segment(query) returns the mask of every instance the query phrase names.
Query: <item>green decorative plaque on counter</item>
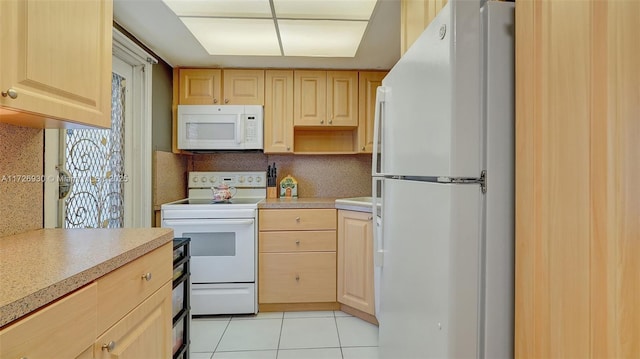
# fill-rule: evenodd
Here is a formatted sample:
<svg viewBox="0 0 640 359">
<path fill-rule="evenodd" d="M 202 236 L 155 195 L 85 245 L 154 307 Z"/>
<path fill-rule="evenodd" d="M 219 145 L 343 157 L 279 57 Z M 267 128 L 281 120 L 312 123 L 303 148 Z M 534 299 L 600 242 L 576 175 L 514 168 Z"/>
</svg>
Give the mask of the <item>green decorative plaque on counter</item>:
<svg viewBox="0 0 640 359">
<path fill-rule="evenodd" d="M 298 198 L 297 190 L 298 184 L 297 180 L 290 175 L 288 175 L 283 179 L 281 180 L 280 185 L 280 198 Z"/>
</svg>

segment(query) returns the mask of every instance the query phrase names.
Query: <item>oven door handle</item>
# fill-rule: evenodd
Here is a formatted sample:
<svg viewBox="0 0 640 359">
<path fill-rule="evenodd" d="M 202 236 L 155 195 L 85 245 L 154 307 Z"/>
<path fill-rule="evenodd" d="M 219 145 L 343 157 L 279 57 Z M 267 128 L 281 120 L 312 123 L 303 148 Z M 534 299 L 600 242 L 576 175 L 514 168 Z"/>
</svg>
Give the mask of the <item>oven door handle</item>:
<svg viewBox="0 0 640 359">
<path fill-rule="evenodd" d="M 227 219 L 223 220 L 209 219 L 200 219 L 198 220 L 164 220 L 163 223 L 168 226 L 182 226 L 187 225 L 192 226 L 213 224 L 218 225 L 250 225 L 254 223 L 254 219 Z"/>
</svg>

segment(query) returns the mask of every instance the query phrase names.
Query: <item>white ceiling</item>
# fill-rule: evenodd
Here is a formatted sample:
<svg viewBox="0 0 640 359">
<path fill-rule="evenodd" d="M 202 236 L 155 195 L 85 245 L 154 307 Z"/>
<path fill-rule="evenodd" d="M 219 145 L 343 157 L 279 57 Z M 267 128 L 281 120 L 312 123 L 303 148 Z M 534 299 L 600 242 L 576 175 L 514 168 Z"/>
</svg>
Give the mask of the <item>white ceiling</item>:
<svg viewBox="0 0 640 359">
<path fill-rule="evenodd" d="M 294 68 L 351 69 L 390 69 L 400 57 L 400 0 L 378 0 L 369 25 L 366 30 L 361 44 L 354 58 L 287 57 L 277 56 L 210 56 L 184 25 L 162 0 L 114 0 L 114 21 L 128 31 L 171 66 L 178 67 Z M 351 1 L 349 0 L 324 0 L 328 1 Z"/>
</svg>

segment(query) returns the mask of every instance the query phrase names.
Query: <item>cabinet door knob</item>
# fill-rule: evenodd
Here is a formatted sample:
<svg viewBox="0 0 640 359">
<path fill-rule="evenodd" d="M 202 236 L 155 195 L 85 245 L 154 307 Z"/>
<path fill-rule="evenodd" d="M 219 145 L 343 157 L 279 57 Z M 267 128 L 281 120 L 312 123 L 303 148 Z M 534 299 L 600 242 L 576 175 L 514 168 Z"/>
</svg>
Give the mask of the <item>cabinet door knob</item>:
<svg viewBox="0 0 640 359">
<path fill-rule="evenodd" d="M 295 280 L 298 281 L 300 280 L 299 274 L 296 274 Z"/>
<path fill-rule="evenodd" d="M 214 98 L 213 103 L 216 104 L 218 103 L 218 100 Z"/>
<path fill-rule="evenodd" d="M 286 149 L 288 152 L 290 150 L 290 146 L 287 146 Z"/>
<path fill-rule="evenodd" d="M 229 102 L 229 99 L 225 99 L 224 102 L 226 104 L 230 103 Z"/>
<path fill-rule="evenodd" d="M 15 99 L 18 97 L 18 93 L 15 89 L 11 88 L 10 88 L 6 91 L 2 91 L 1 93 L 2 97 L 10 97 L 11 99 Z"/>
<path fill-rule="evenodd" d="M 329 120 L 329 124 L 332 124 L 332 120 Z"/>
<path fill-rule="evenodd" d="M 363 152 L 365 150 L 365 146 L 364 145 L 361 149 Z"/>
<path fill-rule="evenodd" d="M 111 352 L 115 347 L 116 343 L 113 341 L 111 341 L 107 344 L 103 344 L 101 348 L 103 349 L 101 350 L 108 350 L 106 351 Z"/>
<path fill-rule="evenodd" d="M 324 124 L 324 120 L 321 120 L 320 123 L 323 124 Z"/>
<path fill-rule="evenodd" d="M 150 281 L 152 278 L 152 274 L 150 273 L 146 273 L 142 275 L 141 278 L 147 281 Z"/>
<path fill-rule="evenodd" d="M 295 218 L 296 222 L 300 222 L 301 218 L 299 217 L 297 217 Z"/>
<path fill-rule="evenodd" d="M 300 240 L 296 240 L 295 242 L 297 246 L 298 245 L 300 244 Z"/>
</svg>

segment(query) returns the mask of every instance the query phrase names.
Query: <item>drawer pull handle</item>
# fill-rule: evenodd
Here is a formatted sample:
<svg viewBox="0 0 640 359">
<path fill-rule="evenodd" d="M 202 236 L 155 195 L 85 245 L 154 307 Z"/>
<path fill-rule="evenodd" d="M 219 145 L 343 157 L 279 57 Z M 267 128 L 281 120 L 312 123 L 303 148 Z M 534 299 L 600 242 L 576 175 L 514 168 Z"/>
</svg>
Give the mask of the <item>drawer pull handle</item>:
<svg viewBox="0 0 640 359">
<path fill-rule="evenodd" d="M 296 217 L 296 220 L 295 218 L 296 222 L 300 222 L 301 218 L 300 217 Z"/>
<path fill-rule="evenodd" d="M 296 240 L 295 244 L 296 242 L 296 245 L 298 245 L 300 244 L 300 240 Z"/>
<path fill-rule="evenodd" d="M 298 274 L 296 274 L 295 280 L 298 281 L 300 280 L 300 278 Z"/>
<path fill-rule="evenodd" d="M 374 217 L 370 216 L 369 215 L 368 220 L 372 220 L 373 218 Z"/>
<path fill-rule="evenodd" d="M 146 273 L 142 275 L 141 278 L 147 281 L 150 281 L 152 278 L 152 274 L 150 273 Z"/>
<path fill-rule="evenodd" d="M 113 341 L 111 341 L 107 344 L 103 344 L 101 348 L 103 349 L 101 350 L 108 350 L 106 351 L 111 352 L 115 347 L 116 343 Z"/>
</svg>

